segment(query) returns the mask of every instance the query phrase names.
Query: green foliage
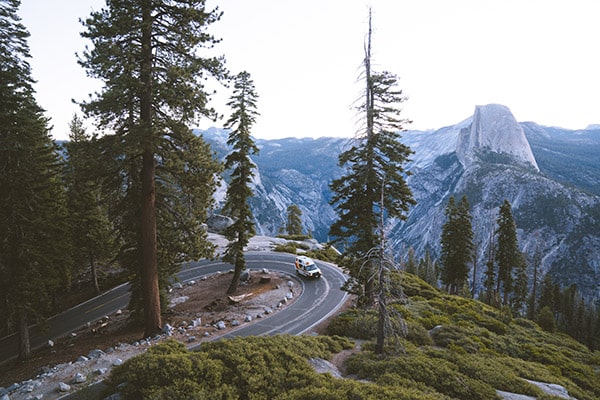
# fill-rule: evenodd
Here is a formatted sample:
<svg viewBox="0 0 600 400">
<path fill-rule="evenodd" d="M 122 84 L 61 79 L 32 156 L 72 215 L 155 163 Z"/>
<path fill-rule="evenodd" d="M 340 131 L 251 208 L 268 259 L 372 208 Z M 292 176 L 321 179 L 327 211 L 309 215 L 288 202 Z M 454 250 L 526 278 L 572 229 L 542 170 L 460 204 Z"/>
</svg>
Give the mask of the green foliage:
<svg viewBox="0 0 600 400">
<path fill-rule="evenodd" d="M 224 81 L 227 77 L 223 58 L 203 57 L 203 52 L 218 42 L 205 28 L 219 20 L 221 13 L 216 10 L 207 10 L 203 1 L 179 2 L 123 0 L 117 3 L 108 1 L 101 10 L 92 12 L 84 21 L 83 37 L 92 41 L 78 60 L 87 74 L 102 81 L 102 90 L 90 96 L 89 101 L 80 103 L 86 117 L 93 117 L 99 128 L 112 132 L 100 138 L 97 156 L 99 168 L 103 173 L 113 222 L 123 242 L 119 259 L 130 272 L 132 283 L 131 309 L 139 318 L 143 315 L 146 335 L 153 334 L 161 328 L 160 302 L 164 302 L 167 284 L 179 264 L 187 258 L 197 259 L 212 252 L 202 225 L 215 188 L 215 176 L 220 170 L 205 142 L 193 135 L 188 126 L 200 116 L 216 117 L 217 113 L 206 105 L 210 97 L 204 81 L 209 77 Z"/>
<path fill-rule="evenodd" d="M 325 246 L 324 248 L 316 250 L 309 250 L 304 253 L 307 256 L 312 258 L 329 262 L 335 262 L 339 257 L 339 253 L 335 249 L 330 246 Z"/>
<path fill-rule="evenodd" d="M 296 244 L 288 242 L 288 243 L 283 244 L 279 244 L 274 247 L 273 251 L 278 252 L 282 252 L 294 254 L 297 254 L 297 250 L 298 246 Z"/>
<path fill-rule="evenodd" d="M 253 337 L 202 343 L 200 350 L 189 352 L 182 344 L 169 342 L 155 346 L 145 353 L 131 359 L 113 370 L 108 382 L 111 393 L 119 389 L 125 397 L 134 399 L 141 398 L 190 398 L 227 399 L 274 399 L 282 393 L 305 388 L 325 386 L 324 391 L 333 390 L 332 380 L 326 377 L 322 379 L 308 364 L 308 358 L 329 358 L 332 354 L 354 346 L 350 341 L 340 337 L 278 336 L 276 337 Z"/>
<path fill-rule="evenodd" d="M 234 150 L 226 156 L 225 168 L 231 170 L 231 180 L 227 189 L 226 198 L 222 212 L 233 219 L 233 224 L 225 228 L 224 235 L 229 241 L 222 260 L 231 263 L 234 267 L 234 273 L 227 293 L 233 294 L 237 289 L 241 273 L 246 267 L 244 251 L 251 237 L 255 235 L 254 217 L 248 201 L 253 195 L 250 183 L 254 175 L 255 166 L 251 159 L 252 155 L 258 154 L 259 150 L 251 136 L 251 128 L 258 114 L 256 107 L 257 95 L 250 74 L 244 71 L 237 75 L 234 85 L 234 92 L 228 104 L 234 110 L 224 126 L 230 130 L 227 144 Z"/>
<path fill-rule="evenodd" d="M 85 271 L 89 271 L 92 278 L 91 286 L 97 295 L 101 291 L 100 281 L 101 275 L 97 272 L 99 264 L 110 265 L 117 254 L 118 242 L 116 236 L 116 231 L 109 219 L 107 202 L 101 190 L 102 184 L 102 176 L 94 161 L 94 147 L 93 137 L 85 132 L 83 121 L 75 114 L 70 123 L 69 141 L 64 144 L 66 161 L 64 176 L 67 188 L 67 195 L 72 242 L 77 251 L 73 255 L 73 271 L 83 276 Z"/>
<path fill-rule="evenodd" d="M 496 227 L 497 242 L 495 252 L 495 261 L 498 266 L 498 275 L 496 285 L 496 290 L 499 294 L 502 288 L 503 298 L 503 305 L 509 305 L 509 299 L 514 291 L 517 298 L 523 296 L 519 291 L 515 281 L 515 271 L 523 268 L 525 264 L 523 255 L 519 249 L 516 230 L 516 226 L 512 215 L 511 206 L 507 199 L 500 207 L 497 219 L 497 229 Z M 518 300 L 522 302 L 524 298 Z"/>
<path fill-rule="evenodd" d="M 326 329 L 326 333 L 329 335 L 335 335 L 344 336 L 357 339 L 372 339 L 376 333 L 376 326 L 377 316 L 375 312 L 367 312 L 363 310 L 353 309 L 339 314 L 333 321 L 329 323 Z"/>
<path fill-rule="evenodd" d="M 432 345 L 433 341 L 431 336 L 428 331 L 422 324 L 417 322 L 413 320 L 407 320 L 407 333 L 405 339 L 413 343 L 418 346 Z"/>
<path fill-rule="evenodd" d="M 542 399 L 551 398 L 527 380 L 560 384 L 566 388 L 571 396 L 583 400 L 600 398 L 600 354 L 589 352 L 586 347 L 563 334 L 550 334 L 533 322 L 520 318 L 504 318 L 503 312 L 480 302 L 440 292 L 412 274 L 393 273 L 390 285 L 401 284 L 411 296 L 388 305 L 407 322 L 408 334 L 401 340 L 403 353 L 374 354 L 377 314 L 363 309 L 351 309 L 336 316 L 327 328 L 327 336 L 288 336 L 242 338 L 203 343 L 199 351 L 190 353 L 181 344 L 171 343 L 154 347 L 139 361 L 127 361 L 131 367 L 115 370 L 110 380 L 112 388 L 124 382 L 129 398 L 202 398 L 248 399 L 265 398 L 281 399 L 346 398 L 373 399 L 386 398 L 409 399 L 496 399 L 496 390 L 514 392 Z M 353 354 L 346 363 L 346 372 L 374 383 L 335 379 L 328 375 L 317 375 L 307 363 L 310 358 L 330 358 L 332 354 L 354 347 L 351 341 L 342 337 L 363 339 L 362 350 Z"/>
<path fill-rule="evenodd" d="M 404 355 L 381 357 L 372 352 L 375 335 L 375 328 L 368 329 L 365 324 L 374 324 L 374 313 L 353 310 L 340 314 L 330 325 L 331 332 L 370 340 L 362 345 L 363 351 L 351 357 L 347 363 L 347 371 L 365 379 L 388 385 L 399 385 L 455 398 L 495 398 L 495 389 L 542 398 L 550 397 L 524 379 L 560 384 L 567 388 L 571 396 L 580 399 L 594 399 L 600 396 L 600 356 L 590 352 L 585 346 L 564 335 L 551 334 L 541 329 L 535 322 L 511 316 L 511 308 L 507 306 L 500 310 L 477 301 L 443 293 L 425 284 L 418 278 L 410 274 L 403 274 L 401 279 L 397 275 L 391 284 L 401 284 L 409 297 L 404 301 L 393 304 L 394 308 L 401 313 L 408 326 Z M 373 323 L 364 317 L 372 315 Z"/>
<path fill-rule="evenodd" d="M 274 249 L 274 251 L 281 252 L 287 252 L 292 254 L 296 254 L 298 253 L 297 249 L 301 249 L 303 253 L 310 248 L 307 244 L 301 242 L 293 241 L 293 240 L 285 243 L 276 245 Z"/>
<path fill-rule="evenodd" d="M 352 357 L 347 364 L 347 371 L 365 379 L 379 380 L 385 374 L 394 374 L 406 380 L 411 380 L 425 384 L 440 393 L 453 398 L 466 399 L 496 399 L 496 392 L 490 385 L 470 377 L 460 372 L 453 363 L 437 358 L 429 357 L 417 350 L 409 350 L 407 354 L 391 358 L 381 359 L 365 352 Z"/>
<path fill-rule="evenodd" d="M 405 295 L 409 297 L 418 296 L 428 299 L 431 299 L 439 295 L 439 291 L 420 278 L 412 274 L 407 273 L 403 274 L 397 273 L 393 273 L 391 276 L 391 284 L 392 288 L 401 285 Z"/>
<path fill-rule="evenodd" d="M 460 203 L 456 204 L 454 197 L 450 197 L 446 208 L 445 213 L 447 219 L 442 228 L 441 243 L 441 254 L 440 259 L 441 267 L 441 279 L 448 289 L 450 293 L 457 294 L 462 286 L 467 282 L 467 275 L 469 270 L 469 266 L 473 260 L 474 245 L 473 242 L 472 217 L 470 213 L 470 207 L 465 195 L 461 199 Z"/>
<path fill-rule="evenodd" d="M 278 234 L 277 236 L 278 238 L 282 238 L 287 240 L 296 241 L 300 241 L 311 238 L 310 237 L 310 236 L 302 234 Z"/>
<path fill-rule="evenodd" d="M 297 205 L 293 204 L 287 207 L 287 215 L 286 230 L 289 235 L 302 235 L 302 221 L 301 219 L 302 213 L 300 209 Z"/>
<path fill-rule="evenodd" d="M 406 99 L 398 85 L 398 77 L 390 72 L 376 72 L 371 69 L 371 19 L 369 13 L 369 29 L 363 63 L 364 69 L 365 91 L 357 110 L 364 121 L 365 130 L 358 133 L 347 150 L 343 151 L 338 158 L 339 166 L 345 169 L 344 175 L 332 181 L 330 187 L 332 194 L 330 202 L 338 214 L 338 219 L 330 226 L 330 233 L 336 243 L 343 243 L 349 262 L 345 264 L 353 280 L 365 289 L 359 291 L 361 304 L 368 304 L 373 297 L 371 280 L 372 272 L 358 260 L 365 258 L 368 252 L 380 245 L 379 226 L 385 222 L 379 218 L 390 217 L 404 219 L 409 208 L 415 201 L 405 178 L 407 174 L 404 167 L 413 151 L 402 143 L 400 133 L 409 120 L 401 118 L 401 105 Z"/>
<path fill-rule="evenodd" d="M 43 114 L 43 110 L 35 100 L 32 77 L 28 60 L 30 56 L 27 41 L 29 33 L 21 23 L 17 11 L 21 1 L 7 0 L 0 2 L 0 247 L 0 321 L 5 334 L 13 333 L 15 325 L 19 330 L 19 358 L 23 361 L 30 356 L 28 327 L 51 314 L 54 294 L 69 287 L 71 280 L 71 249 L 68 231 L 68 219 L 58 148 L 49 133 L 49 121 Z"/>
<path fill-rule="evenodd" d="M 277 237 L 282 237 L 291 240 L 283 244 L 279 244 L 274 247 L 273 251 L 295 254 L 301 254 L 314 259 L 330 262 L 334 262 L 338 260 L 339 256 L 338 252 L 330 246 L 325 246 L 321 249 L 315 250 L 309 250 L 310 246 L 304 243 L 295 241 L 296 240 L 302 240 L 298 238 L 294 239 L 295 236 L 287 237 L 280 235 Z M 302 250 L 299 253 L 298 249 Z"/>
</svg>

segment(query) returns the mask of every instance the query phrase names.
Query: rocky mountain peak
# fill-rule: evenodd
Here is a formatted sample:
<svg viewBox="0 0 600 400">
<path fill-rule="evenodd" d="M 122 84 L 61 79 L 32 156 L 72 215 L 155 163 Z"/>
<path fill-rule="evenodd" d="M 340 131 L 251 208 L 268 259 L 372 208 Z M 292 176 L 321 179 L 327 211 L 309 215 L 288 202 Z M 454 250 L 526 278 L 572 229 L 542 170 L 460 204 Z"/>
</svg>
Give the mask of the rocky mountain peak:
<svg viewBox="0 0 600 400">
<path fill-rule="evenodd" d="M 476 153 L 482 151 L 486 151 L 510 155 L 518 161 L 530 166 L 539 171 L 538 166 L 522 127 L 516 120 L 508 107 L 497 104 L 491 104 L 480 106 L 476 106 L 474 114 L 469 125 L 461 129 L 457 143 L 456 153 L 461 163 L 466 168 L 472 164 Z"/>
</svg>

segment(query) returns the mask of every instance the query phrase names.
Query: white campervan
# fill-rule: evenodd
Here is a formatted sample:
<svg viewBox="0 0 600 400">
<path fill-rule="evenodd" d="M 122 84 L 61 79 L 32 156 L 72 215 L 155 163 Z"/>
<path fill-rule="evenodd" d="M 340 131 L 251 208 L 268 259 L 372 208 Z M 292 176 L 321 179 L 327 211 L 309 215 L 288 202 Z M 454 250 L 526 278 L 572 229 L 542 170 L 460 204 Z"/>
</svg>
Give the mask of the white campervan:
<svg viewBox="0 0 600 400">
<path fill-rule="evenodd" d="M 295 265 L 296 273 L 300 275 L 310 278 L 319 278 L 321 275 L 321 271 L 316 265 L 312 259 L 306 256 L 297 256 L 295 260 Z"/>
</svg>

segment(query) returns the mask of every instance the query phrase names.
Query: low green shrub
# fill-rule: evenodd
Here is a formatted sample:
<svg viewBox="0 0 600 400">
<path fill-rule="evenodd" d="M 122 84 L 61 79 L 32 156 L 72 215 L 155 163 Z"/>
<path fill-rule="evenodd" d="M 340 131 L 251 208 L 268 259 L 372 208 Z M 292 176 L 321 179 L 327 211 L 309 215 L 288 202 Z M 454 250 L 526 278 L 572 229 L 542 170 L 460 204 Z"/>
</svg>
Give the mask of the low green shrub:
<svg viewBox="0 0 600 400">
<path fill-rule="evenodd" d="M 290 234 L 279 234 L 275 237 L 280 238 L 282 238 L 287 240 L 296 241 L 300 241 L 311 238 L 309 235 L 299 234 L 294 235 Z"/>
<path fill-rule="evenodd" d="M 418 346 L 431 345 L 433 342 L 430 336 L 428 331 L 419 323 L 412 321 L 407 321 L 407 331 L 406 340 L 407 340 Z"/>
<path fill-rule="evenodd" d="M 462 348 L 465 352 L 472 353 L 477 353 L 481 348 L 481 341 L 477 338 L 477 334 L 473 329 L 457 325 L 445 325 L 438 327 L 431 332 L 432 339 L 436 346 L 447 347 L 456 346 Z"/>
<path fill-rule="evenodd" d="M 497 399 L 495 390 L 489 385 L 463 374 L 450 362 L 444 360 L 428 357 L 421 352 L 415 351 L 402 356 L 381 358 L 371 353 L 364 352 L 351 357 L 347 363 L 347 371 L 357 375 L 361 378 L 378 381 L 385 374 L 394 374 L 406 380 L 410 380 L 424 384 L 449 397 L 466 400 Z"/>
<path fill-rule="evenodd" d="M 296 245 L 289 243 L 285 243 L 287 244 L 280 244 L 276 245 L 273 249 L 273 251 L 278 252 L 282 252 L 294 254 L 297 254 L 297 246 L 294 246 Z"/>
<path fill-rule="evenodd" d="M 172 341 L 153 346 L 146 352 L 130 359 L 113 370 L 107 382 L 113 393 L 118 389 L 126 399 L 177 399 L 181 398 L 234 399 L 274 399 L 280 394 L 295 389 L 306 387 L 321 379 L 308 362 L 309 358 L 330 358 L 332 354 L 348 348 L 354 348 L 354 344 L 346 338 L 321 336 L 283 336 L 273 337 L 252 337 L 203 343 L 199 350 L 190 352 L 182 344 Z"/>
<path fill-rule="evenodd" d="M 365 312 L 364 310 L 352 309 L 335 316 L 326 329 L 326 335 L 337 335 L 352 338 L 369 340 L 374 338 L 376 334 L 377 318 L 375 312 Z"/>
<path fill-rule="evenodd" d="M 338 252 L 330 246 L 326 246 L 322 249 L 318 250 L 309 250 L 304 253 L 307 256 L 316 259 L 334 263 L 338 260 L 339 256 Z"/>
<path fill-rule="evenodd" d="M 439 295 L 439 291 L 417 276 L 409 273 L 399 271 L 394 273 L 390 274 L 392 287 L 397 286 L 401 286 L 405 295 L 410 298 L 410 297 L 419 296 L 426 299 L 432 299 Z"/>
</svg>

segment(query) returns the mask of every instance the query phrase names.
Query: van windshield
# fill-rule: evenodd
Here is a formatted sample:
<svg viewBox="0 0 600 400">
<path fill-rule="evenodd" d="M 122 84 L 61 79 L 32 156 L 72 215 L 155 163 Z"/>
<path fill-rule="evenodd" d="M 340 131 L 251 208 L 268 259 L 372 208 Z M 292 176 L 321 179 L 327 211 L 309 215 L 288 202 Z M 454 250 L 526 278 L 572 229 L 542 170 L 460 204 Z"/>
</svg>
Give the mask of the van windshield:
<svg viewBox="0 0 600 400">
<path fill-rule="evenodd" d="M 315 264 L 311 264 L 306 266 L 306 270 L 311 271 L 313 271 L 317 269 L 316 265 Z"/>
</svg>

